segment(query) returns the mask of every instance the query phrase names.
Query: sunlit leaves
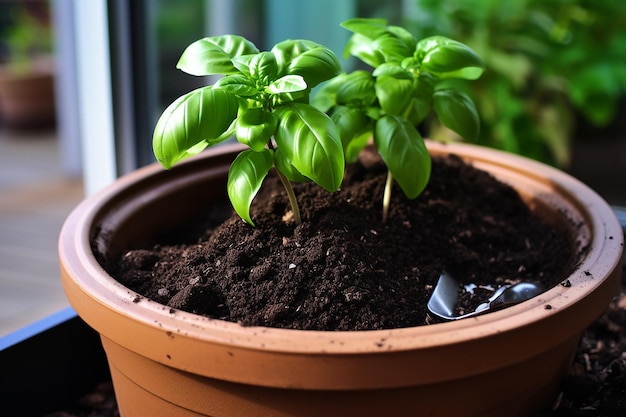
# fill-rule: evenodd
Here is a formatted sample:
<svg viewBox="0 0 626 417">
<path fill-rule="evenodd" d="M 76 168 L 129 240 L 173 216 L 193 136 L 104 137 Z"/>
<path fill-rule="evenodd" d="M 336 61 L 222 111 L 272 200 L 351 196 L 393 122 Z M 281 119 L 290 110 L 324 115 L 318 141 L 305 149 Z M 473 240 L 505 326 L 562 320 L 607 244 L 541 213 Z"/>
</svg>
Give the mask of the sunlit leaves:
<svg viewBox="0 0 626 417">
<path fill-rule="evenodd" d="M 301 75 L 310 89 L 321 83 L 337 75 L 341 72 L 341 66 L 337 57 L 331 50 L 314 42 L 303 40 L 290 40 L 279 43 L 271 49 L 276 58 L 280 75 Z"/>
<path fill-rule="evenodd" d="M 213 86 L 196 90 L 180 98 L 167 108 L 157 123 L 153 141 L 154 150 L 158 160 L 167 167 L 234 134 L 238 141 L 250 147 L 236 158 L 229 171 L 228 194 L 237 213 L 251 225 L 250 206 L 269 170 L 274 166 L 285 186 L 294 214 L 298 211 L 290 181 L 312 181 L 329 191 L 337 191 L 343 179 L 345 162 L 354 162 L 371 138 L 395 181 L 409 198 L 415 198 L 426 186 L 430 173 L 430 158 L 416 126 L 427 118 L 432 109 L 446 126 L 463 136 L 474 137 L 478 134 L 478 119 L 475 107 L 469 97 L 452 89 L 443 89 L 441 83 L 451 78 L 475 79 L 483 72 L 483 64 L 473 50 L 458 42 L 442 37 L 432 37 L 419 41 L 407 30 L 398 26 L 389 26 L 384 19 L 357 19 L 347 20 L 341 25 L 353 33 L 345 50 L 375 68 L 370 72 L 358 70 L 348 74 L 343 73 L 338 59 L 330 49 L 309 40 L 288 40 L 278 43 L 269 51 L 261 52 L 245 38 L 231 35 L 204 38 L 191 44 L 179 59 L 178 68 L 194 75 L 223 75 Z M 323 82 L 314 101 L 316 108 L 308 103 L 312 89 Z"/>
<path fill-rule="evenodd" d="M 294 181 L 314 181 L 327 190 L 337 190 L 343 177 L 344 159 L 339 132 L 330 117 L 308 104 L 311 88 L 341 73 L 339 61 L 331 50 L 317 43 L 305 40 L 290 40 L 279 43 L 270 51 L 260 52 L 253 43 L 240 36 L 226 35 L 200 39 L 186 47 L 176 67 L 192 75 L 223 75 L 214 85 L 196 90 L 179 98 L 164 111 L 156 126 L 153 139 L 153 149 L 158 160 L 167 168 L 183 159 L 227 138 L 234 134 L 238 141 L 250 148 L 239 155 L 231 167 L 229 173 L 228 193 L 236 211 L 245 221 L 252 224 L 249 211 L 251 203 L 269 170 L 275 166 L 284 177 Z M 291 188 L 287 181 L 286 188 L 295 214 L 297 209 Z"/>
<path fill-rule="evenodd" d="M 270 83 L 267 89 L 270 93 L 274 94 L 291 93 L 301 91 L 306 89 L 307 85 L 302 76 L 298 75 L 286 75 Z"/>
<path fill-rule="evenodd" d="M 203 142 L 209 145 L 222 138 L 222 134 L 227 131 L 237 115 L 238 107 L 238 102 L 235 96 L 225 91 L 205 87 L 193 91 L 181 97 L 168 106 L 161 116 L 156 125 L 153 137 L 153 148 L 156 158 L 164 167 L 169 168 L 177 162 L 198 151 Z M 211 117 L 199 117 L 199 114 L 210 114 Z"/>
<path fill-rule="evenodd" d="M 195 41 L 186 48 L 178 62 L 177 68 L 190 74 L 200 76 L 216 74 L 234 74 L 236 70 L 231 61 L 232 58 L 243 55 L 258 53 L 258 50 L 254 44 L 242 37 L 234 35 L 223 35 L 225 36 L 208 37 Z"/>
</svg>

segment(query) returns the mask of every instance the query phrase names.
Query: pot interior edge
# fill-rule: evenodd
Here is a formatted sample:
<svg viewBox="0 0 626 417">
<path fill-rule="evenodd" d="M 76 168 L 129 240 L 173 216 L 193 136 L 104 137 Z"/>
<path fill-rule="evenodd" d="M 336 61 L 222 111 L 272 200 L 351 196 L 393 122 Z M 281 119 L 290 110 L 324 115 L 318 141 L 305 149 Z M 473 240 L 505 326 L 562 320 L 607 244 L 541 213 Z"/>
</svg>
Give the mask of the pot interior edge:
<svg viewBox="0 0 626 417">
<path fill-rule="evenodd" d="M 209 186 L 214 182 L 225 183 L 229 165 L 219 165 L 205 168 L 200 160 L 194 160 L 179 169 L 157 172 L 156 175 L 139 179 L 113 196 L 106 204 L 102 206 L 93 219 L 91 230 L 91 239 L 94 243 L 96 253 L 108 259 L 114 258 L 126 251 L 143 247 L 154 243 L 160 234 L 175 230 L 183 224 L 199 217 L 217 202 L 220 207 L 232 211 L 228 202 L 226 188 Z"/>
</svg>

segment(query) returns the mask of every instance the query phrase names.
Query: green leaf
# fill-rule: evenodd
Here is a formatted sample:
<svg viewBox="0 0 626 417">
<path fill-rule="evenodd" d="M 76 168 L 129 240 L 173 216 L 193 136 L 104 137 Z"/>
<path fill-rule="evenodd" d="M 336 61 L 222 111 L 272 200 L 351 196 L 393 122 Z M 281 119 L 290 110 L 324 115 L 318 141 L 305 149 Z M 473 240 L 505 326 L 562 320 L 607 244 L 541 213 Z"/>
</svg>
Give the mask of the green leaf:
<svg viewBox="0 0 626 417">
<path fill-rule="evenodd" d="M 275 132 L 277 127 L 278 121 L 275 115 L 260 108 L 249 108 L 241 111 L 238 119 L 237 117 L 235 134 L 238 141 L 250 147 L 255 151 L 259 152 L 263 150 Z"/>
<path fill-rule="evenodd" d="M 266 85 L 275 80 L 278 76 L 278 65 L 276 61 L 276 58 L 272 52 L 262 52 L 251 56 L 251 58 L 248 62 L 249 73 L 253 79 L 262 81 Z M 240 59 L 238 57 L 234 60 Z"/>
<path fill-rule="evenodd" d="M 376 95 L 374 85 L 374 79 L 370 73 L 362 70 L 357 70 L 348 74 L 344 73 L 337 76 L 320 86 L 313 98 L 312 103 L 319 109 L 325 112 L 329 111 L 334 105 L 348 105 L 352 107 L 363 107 L 371 106 L 376 99 Z"/>
<path fill-rule="evenodd" d="M 204 141 L 211 144 L 225 133 L 237 116 L 238 106 L 238 101 L 236 97 L 226 91 L 205 87 L 195 90 L 182 96 L 167 107 L 157 122 L 153 136 L 153 148 L 156 158 L 165 168 L 169 168 L 177 162 L 190 155 L 189 150 Z"/>
<path fill-rule="evenodd" d="M 250 206 L 254 198 L 258 192 L 266 176 L 273 165 L 273 158 L 272 151 L 265 149 L 260 152 L 250 150 L 242 151 L 232 163 L 228 174 L 227 189 L 230 201 L 238 215 L 245 221 L 253 226 L 255 226 L 250 216 Z"/>
<path fill-rule="evenodd" d="M 279 73 L 284 76 L 290 72 L 286 71 L 295 58 L 312 49 L 322 47 L 323 49 L 323 46 L 315 42 L 307 40 L 293 40 L 289 39 L 278 43 L 270 50 L 276 57 L 277 62 L 279 69 Z"/>
<path fill-rule="evenodd" d="M 245 55 L 235 57 L 230 60 L 235 69 L 243 75 L 252 79 L 250 75 L 251 72 L 250 67 L 251 62 L 256 55 L 255 54 Z"/>
<path fill-rule="evenodd" d="M 241 36 L 235 35 L 222 35 L 206 38 L 210 42 L 211 42 L 218 46 L 230 56 L 235 57 L 239 56 L 259 53 L 258 48 L 250 41 Z"/>
<path fill-rule="evenodd" d="M 344 152 L 347 163 L 353 163 L 357 161 L 359 156 L 361 152 L 367 145 L 372 137 L 372 130 L 371 126 L 372 124 L 370 121 L 369 125 L 370 127 L 365 131 L 358 135 L 353 138 L 345 148 Z"/>
<path fill-rule="evenodd" d="M 404 59 L 412 56 L 413 50 L 402 40 L 390 34 L 376 38 L 373 42 L 373 48 L 383 54 L 385 62 L 400 62 Z"/>
<path fill-rule="evenodd" d="M 433 98 L 433 106 L 439 120 L 446 126 L 464 138 L 470 140 L 474 140 L 478 137 L 479 131 L 479 117 L 475 106 L 472 100 L 464 93 L 457 90 L 445 89 L 435 91 Z"/>
<path fill-rule="evenodd" d="M 307 177 L 328 191 L 336 191 L 339 187 L 343 178 L 344 168 L 344 158 L 340 136 L 338 129 L 328 116 L 311 105 L 300 103 L 290 103 L 275 110 L 279 120 L 279 125 L 275 137 L 278 147 L 284 155 L 302 175 Z"/>
<path fill-rule="evenodd" d="M 209 37 L 195 41 L 186 48 L 178 62 L 176 67 L 181 70 L 192 75 L 200 76 L 218 74 L 233 74 L 237 72 L 231 61 L 232 58 L 241 55 L 253 53 L 258 53 L 258 49 L 249 41 L 242 37 L 234 35 L 223 35 L 225 36 Z"/>
<path fill-rule="evenodd" d="M 421 61 L 423 70 L 436 74 L 443 78 L 450 77 L 469 79 L 477 79 L 482 73 L 484 69 L 484 64 L 478 55 L 469 47 L 461 43 L 445 37 L 439 36 L 435 36 L 421 40 L 416 47 L 416 58 Z"/>
<path fill-rule="evenodd" d="M 369 65 L 375 68 L 386 62 L 400 62 L 404 58 L 412 56 L 416 43 L 416 41 L 412 34 L 405 29 L 398 26 L 387 26 L 387 22 L 382 19 L 369 19 L 358 18 L 348 20 L 342 23 L 342 26 L 354 33 L 347 43 L 346 53 L 354 55 Z"/>
<path fill-rule="evenodd" d="M 377 149 L 387 167 L 406 196 L 411 199 L 416 198 L 425 188 L 430 177 L 431 161 L 428 151 L 421 136 L 415 127 L 404 118 L 387 115 L 378 120 L 375 127 L 374 142 Z"/>
<path fill-rule="evenodd" d="M 232 75 L 228 75 L 223 77 L 216 82 L 213 87 L 215 89 L 223 89 L 234 95 L 242 97 L 253 97 L 260 93 L 259 92 L 254 83 L 254 82 L 247 77 L 241 74 L 236 74 Z"/>
<path fill-rule="evenodd" d="M 402 116 L 406 113 L 409 106 L 412 100 L 413 81 L 409 79 L 399 79 L 389 76 L 381 76 L 376 79 L 376 92 L 381 108 L 388 114 Z"/>
<path fill-rule="evenodd" d="M 321 45 L 311 41 L 303 40 L 287 40 L 277 44 L 272 48 L 272 52 L 276 57 L 279 70 L 279 75 L 299 75 L 303 77 L 308 87 L 312 88 L 324 81 L 328 80 L 337 75 L 342 71 L 340 62 L 334 53 L 329 49 Z"/>
<path fill-rule="evenodd" d="M 274 162 L 276 167 L 289 181 L 296 182 L 310 182 L 311 180 L 303 175 L 296 169 L 288 158 L 286 158 L 279 148 L 274 151 Z"/>
<path fill-rule="evenodd" d="M 390 76 L 399 79 L 412 79 L 413 77 L 410 71 L 409 71 L 396 63 L 385 63 L 376 68 L 372 73 L 373 77 L 386 76 Z"/>
<path fill-rule="evenodd" d="M 272 82 L 268 87 L 268 91 L 274 94 L 287 93 L 291 93 L 307 89 L 307 84 L 301 76 L 297 75 L 286 75 Z"/>
<path fill-rule="evenodd" d="M 398 26 L 390 25 L 392 26 L 388 26 L 388 31 L 403 42 L 406 46 L 409 51 L 415 50 L 416 45 L 417 41 L 415 37 L 409 31 L 402 27 Z"/>
<path fill-rule="evenodd" d="M 426 72 L 422 72 L 418 77 L 417 83 L 413 93 L 415 98 L 414 105 L 412 110 L 407 118 L 415 127 L 422 123 L 431 112 L 434 91 L 434 87 L 437 81 L 432 75 Z"/>
<path fill-rule="evenodd" d="M 331 116 L 331 118 L 339 130 L 344 151 L 345 158 L 348 163 L 352 163 L 356 161 L 360 152 L 365 145 L 367 138 L 371 136 L 372 122 L 362 110 L 344 106 L 337 106 Z M 365 134 L 365 142 L 364 144 L 362 138 Z"/>
<path fill-rule="evenodd" d="M 358 70 L 348 74 L 342 74 L 336 90 L 336 103 L 342 105 L 347 105 L 355 107 L 365 107 L 370 106 L 376 101 L 375 81 L 371 74 L 365 71 Z"/>
<path fill-rule="evenodd" d="M 385 62 L 385 57 L 381 51 L 377 48 L 372 39 L 358 33 L 355 33 L 348 41 L 344 53 L 345 56 L 351 55 L 359 59 L 369 66 L 376 68 Z"/>
<path fill-rule="evenodd" d="M 342 27 L 350 31 L 364 36 L 371 39 L 374 39 L 387 33 L 387 21 L 384 19 L 362 18 L 352 18 L 341 23 Z"/>
<path fill-rule="evenodd" d="M 345 77 L 345 74 L 341 74 L 328 81 L 321 84 L 316 90 L 314 95 L 313 95 L 310 103 L 320 110 L 320 111 L 327 112 L 334 106 L 336 105 L 336 92 L 340 85 L 342 77 Z"/>
</svg>

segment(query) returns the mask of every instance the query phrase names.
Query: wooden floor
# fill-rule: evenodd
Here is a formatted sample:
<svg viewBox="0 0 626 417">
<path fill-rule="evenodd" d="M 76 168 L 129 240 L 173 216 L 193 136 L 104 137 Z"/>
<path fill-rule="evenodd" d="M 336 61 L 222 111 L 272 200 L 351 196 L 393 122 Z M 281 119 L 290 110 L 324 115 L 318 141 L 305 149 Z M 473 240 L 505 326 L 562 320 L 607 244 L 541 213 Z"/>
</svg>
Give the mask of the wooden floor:
<svg viewBox="0 0 626 417">
<path fill-rule="evenodd" d="M 71 210 L 83 197 L 82 183 L 62 171 L 60 159 L 58 139 L 54 131 L 23 134 L 0 130 L 0 338 L 33 322 L 63 309 L 68 306 L 60 284 L 58 263 L 56 250 L 58 234 L 65 218 Z"/>
</svg>

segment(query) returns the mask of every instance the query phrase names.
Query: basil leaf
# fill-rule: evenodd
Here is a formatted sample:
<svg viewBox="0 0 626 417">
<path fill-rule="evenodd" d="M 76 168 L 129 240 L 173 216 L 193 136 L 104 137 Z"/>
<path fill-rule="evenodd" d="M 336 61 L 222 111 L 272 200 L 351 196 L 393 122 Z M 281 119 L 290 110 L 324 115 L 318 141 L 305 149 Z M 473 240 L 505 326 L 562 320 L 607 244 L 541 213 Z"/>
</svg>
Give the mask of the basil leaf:
<svg viewBox="0 0 626 417">
<path fill-rule="evenodd" d="M 342 75 L 336 91 L 336 103 L 342 105 L 347 105 L 355 107 L 366 107 L 371 105 L 376 101 L 375 81 L 371 74 L 365 71 L 358 70 L 348 74 Z"/>
<path fill-rule="evenodd" d="M 416 86 L 413 93 L 415 97 L 414 104 L 412 110 L 407 118 L 414 126 L 417 126 L 424 121 L 431 111 L 434 91 L 434 87 L 437 81 L 434 76 L 426 72 L 422 72 L 418 77 Z"/>
<path fill-rule="evenodd" d="M 387 28 L 389 32 L 402 41 L 406 46 L 409 51 L 414 51 L 417 41 L 415 37 L 406 29 L 400 26 L 391 25 Z"/>
<path fill-rule="evenodd" d="M 373 71 L 372 76 L 377 77 L 384 75 L 389 76 L 400 79 L 412 79 L 413 77 L 410 71 L 409 71 L 396 63 L 386 63 L 381 65 Z"/>
<path fill-rule="evenodd" d="M 446 126 L 464 138 L 471 140 L 477 139 L 479 132 L 479 117 L 475 106 L 472 100 L 464 93 L 457 90 L 447 89 L 442 89 L 435 92 L 433 98 L 433 106 L 439 120 Z"/>
<path fill-rule="evenodd" d="M 221 137 L 228 129 L 237 116 L 238 106 L 238 101 L 236 97 L 226 91 L 204 87 L 195 90 L 182 96 L 167 107 L 157 122 L 153 136 L 153 148 L 156 158 L 165 168 L 169 168 L 173 165 L 191 154 L 189 150 L 204 141 L 210 142 Z"/>
<path fill-rule="evenodd" d="M 310 182 L 311 180 L 305 176 L 300 173 L 293 165 L 289 159 L 281 152 L 280 147 L 274 151 L 274 163 L 276 167 L 289 181 L 298 182 Z"/>
<path fill-rule="evenodd" d="M 279 123 L 275 138 L 277 144 L 285 156 L 301 174 L 307 177 L 328 191 L 336 191 L 341 183 L 344 171 L 344 156 L 339 131 L 329 116 L 310 105 L 301 103 L 290 103 L 275 110 L 279 119 Z"/>
<path fill-rule="evenodd" d="M 235 134 L 238 141 L 248 146 L 255 151 L 259 152 L 263 150 L 276 130 L 278 121 L 275 115 L 260 108 L 251 108 L 242 110 L 236 122 L 236 127 Z"/>
<path fill-rule="evenodd" d="M 272 152 L 268 149 L 264 149 L 260 152 L 249 150 L 243 151 L 237 156 L 231 165 L 228 175 L 227 186 L 228 195 L 232 205 L 239 216 L 250 225 L 255 226 L 250 216 L 250 206 L 254 198 L 258 192 L 266 176 L 273 165 L 273 157 Z"/>
<path fill-rule="evenodd" d="M 373 43 L 373 48 L 381 52 L 384 57 L 384 62 L 399 62 L 408 57 L 412 56 L 413 50 L 408 47 L 402 39 L 400 39 L 390 34 L 387 34 L 375 39 Z"/>
<path fill-rule="evenodd" d="M 235 57 L 239 56 L 259 53 L 258 48 L 250 41 L 241 36 L 235 35 L 222 35 L 205 38 L 207 41 L 213 43 L 218 46 L 231 57 Z"/>
<path fill-rule="evenodd" d="M 361 70 L 357 70 L 347 74 L 344 73 L 337 76 L 320 86 L 313 97 L 312 104 L 322 111 L 326 112 L 336 105 L 348 105 L 352 107 L 364 107 L 371 106 L 376 99 L 374 84 L 374 80 L 370 73 Z"/>
<path fill-rule="evenodd" d="M 307 89 L 307 84 L 301 76 L 297 75 L 286 75 L 272 82 L 268 87 L 268 91 L 272 93 L 272 94 L 291 93 Z"/>
<path fill-rule="evenodd" d="M 369 66 L 376 68 L 385 62 L 385 57 L 381 51 L 377 48 L 372 39 L 358 33 L 355 33 L 348 41 L 345 48 L 344 56 L 352 55 L 359 59 Z"/>
<path fill-rule="evenodd" d="M 259 92 L 254 83 L 254 82 L 247 77 L 241 74 L 236 74 L 223 77 L 216 82 L 213 87 L 215 89 L 223 89 L 235 95 L 243 97 L 253 97 L 260 93 Z"/>
<path fill-rule="evenodd" d="M 416 198 L 425 188 L 430 177 L 431 165 L 431 159 L 421 136 L 415 127 L 405 119 L 400 117 L 387 115 L 377 121 L 374 134 L 374 143 L 385 164 L 406 196 L 411 199 Z"/>
<path fill-rule="evenodd" d="M 265 86 L 278 77 L 278 66 L 274 54 L 270 52 L 262 52 L 252 56 L 248 63 L 249 72 L 252 78 L 256 80 L 260 80 Z"/>
<path fill-rule="evenodd" d="M 360 18 L 352 18 L 341 23 L 342 27 L 350 31 L 364 36 L 371 39 L 374 39 L 387 33 L 387 21 L 384 19 Z"/>
<path fill-rule="evenodd" d="M 376 79 L 376 92 L 381 108 L 388 114 L 400 116 L 404 115 L 408 107 L 413 99 L 412 95 L 413 85 L 413 81 L 409 79 L 399 79 L 389 76 L 381 76 Z"/>
<path fill-rule="evenodd" d="M 287 70 L 292 61 L 298 56 L 314 48 L 323 47 L 322 45 L 308 40 L 286 40 L 275 44 L 271 51 L 275 56 L 279 70 L 279 74 L 283 75 L 288 74 Z"/>
<path fill-rule="evenodd" d="M 360 137 L 366 134 L 365 142 L 371 134 L 371 121 L 362 110 L 344 106 L 338 106 L 333 113 L 331 118 L 339 130 L 344 151 L 346 162 L 351 163 L 356 161 L 360 152 L 365 145 L 362 141 L 354 141 L 362 138 Z"/>
<path fill-rule="evenodd" d="M 237 72 L 231 61 L 232 57 L 254 53 L 258 53 L 258 49 L 249 41 L 242 37 L 234 35 L 223 35 L 225 36 L 209 37 L 198 40 L 189 45 L 184 51 L 179 60 L 176 67 L 181 70 L 192 75 L 200 76 L 218 74 L 232 74 Z"/>
<path fill-rule="evenodd" d="M 302 76 L 309 88 L 313 88 L 322 82 L 328 80 L 337 75 L 342 71 L 340 62 L 334 53 L 330 49 L 320 46 L 314 47 L 294 57 L 286 69 L 287 74 L 293 74 Z"/>
<path fill-rule="evenodd" d="M 477 78 L 482 74 L 484 67 L 483 63 L 479 56 L 469 47 L 461 43 L 445 37 L 439 36 L 435 36 L 424 39 L 417 44 L 416 48 L 416 52 L 424 70 L 438 75 L 443 78 L 463 78 L 472 80 Z"/>
</svg>

